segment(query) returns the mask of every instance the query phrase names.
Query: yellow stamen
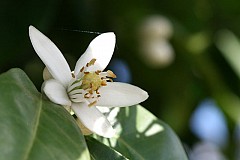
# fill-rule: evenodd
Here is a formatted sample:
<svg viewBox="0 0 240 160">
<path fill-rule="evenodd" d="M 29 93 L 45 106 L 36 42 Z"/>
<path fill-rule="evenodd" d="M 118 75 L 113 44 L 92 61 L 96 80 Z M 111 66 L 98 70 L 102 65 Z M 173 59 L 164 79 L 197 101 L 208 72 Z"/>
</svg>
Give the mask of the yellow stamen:
<svg viewBox="0 0 240 160">
<path fill-rule="evenodd" d="M 96 91 L 101 85 L 102 82 L 101 77 L 94 72 L 90 72 L 86 73 L 83 77 L 82 82 L 82 87 L 84 90 L 89 89 L 93 90 L 91 91 Z"/>
<path fill-rule="evenodd" d="M 95 64 L 96 60 L 94 57 L 90 62 L 85 65 L 88 67 Z"/>
<path fill-rule="evenodd" d="M 107 83 L 104 79 L 101 83 L 102 86 L 106 86 L 107 84 Z"/>
<path fill-rule="evenodd" d="M 110 70 L 107 71 L 108 77 L 114 78 L 118 77 Z"/>
<path fill-rule="evenodd" d="M 96 74 L 98 75 L 102 72 L 99 70 L 95 71 Z"/>
</svg>

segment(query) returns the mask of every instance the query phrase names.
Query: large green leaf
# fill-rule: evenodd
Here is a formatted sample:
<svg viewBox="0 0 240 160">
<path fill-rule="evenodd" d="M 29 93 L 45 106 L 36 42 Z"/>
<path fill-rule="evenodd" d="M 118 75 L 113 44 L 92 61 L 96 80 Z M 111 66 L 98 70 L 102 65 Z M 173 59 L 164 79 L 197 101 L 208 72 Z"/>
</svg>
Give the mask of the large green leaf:
<svg viewBox="0 0 240 160">
<path fill-rule="evenodd" d="M 113 149 L 100 142 L 95 139 L 91 137 L 86 137 L 86 141 L 93 160 L 128 160 L 125 157 Z"/>
<path fill-rule="evenodd" d="M 173 131 L 168 125 L 163 122 L 159 120 L 152 114 L 148 111 L 139 105 L 134 106 L 118 109 L 120 108 L 115 108 L 108 114 L 108 118 L 113 122 L 115 127 L 117 131 L 117 137 L 109 139 L 102 138 L 98 136 L 93 136 L 107 145 L 115 149 L 126 157 L 132 160 L 186 160 L 187 158 L 186 154 L 178 138 Z"/>
<path fill-rule="evenodd" d="M 83 136 L 82 135 L 72 116 L 62 107 L 54 104 L 48 101 L 43 100 L 41 94 L 36 89 L 24 72 L 19 69 L 13 69 L 1 75 L 0 76 L 0 128 L 1 132 L 0 137 L 0 160 L 63 160 L 90 159 L 89 153 Z"/>
</svg>

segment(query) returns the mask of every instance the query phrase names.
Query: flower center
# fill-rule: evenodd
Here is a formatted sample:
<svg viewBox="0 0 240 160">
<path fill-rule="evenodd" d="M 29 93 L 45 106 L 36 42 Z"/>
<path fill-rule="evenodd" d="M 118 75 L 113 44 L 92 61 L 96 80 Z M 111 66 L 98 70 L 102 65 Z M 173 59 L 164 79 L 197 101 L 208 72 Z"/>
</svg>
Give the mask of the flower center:
<svg viewBox="0 0 240 160">
<path fill-rule="evenodd" d="M 73 79 L 69 86 L 67 90 L 68 94 L 69 97 L 72 102 L 77 102 L 75 103 L 82 102 L 87 102 L 88 104 L 88 106 L 94 106 L 97 102 L 99 97 L 101 97 L 101 95 L 99 91 L 98 91 L 100 87 L 108 85 L 107 84 L 107 82 L 112 82 L 112 78 L 116 78 L 116 76 L 112 71 L 108 70 L 107 72 L 103 72 L 99 70 L 89 72 L 85 70 L 90 66 L 94 65 L 96 59 L 93 59 L 88 63 L 81 69 L 78 77 L 81 77 L 77 79 L 74 73 L 72 75 Z"/>
<path fill-rule="evenodd" d="M 100 88 L 103 81 L 99 75 L 100 74 L 98 74 L 94 72 L 86 72 L 82 79 L 82 89 L 86 89 L 85 90 L 90 88 L 94 91 L 98 90 Z"/>
</svg>

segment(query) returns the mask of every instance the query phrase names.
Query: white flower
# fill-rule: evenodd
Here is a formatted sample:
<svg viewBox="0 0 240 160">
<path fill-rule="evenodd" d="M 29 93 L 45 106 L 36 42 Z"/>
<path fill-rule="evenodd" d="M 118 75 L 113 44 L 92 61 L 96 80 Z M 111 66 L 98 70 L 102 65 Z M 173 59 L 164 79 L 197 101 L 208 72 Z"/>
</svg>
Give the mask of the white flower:
<svg viewBox="0 0 240 160">
<path fill-rule="evenodd" d="M 114 51 L 115 43 L 115 34 L 110 32 L 108 33 L 104 33 L 96 37 L 89 45 L 86 51 L 79 59 L 76 64 L 74 71 L 72 73 L 69 66 L 62 54 L 52 41 L 31 25 L 29 28 L 29 33 L 30 39 L 35 50 L 38 55 L 46 66 L 52 78 L 45 80 L 42 87 L 44 92 L 52 102 L 65 106 L 70 106 L 84 127 L 80 127 L 83 131 L 85 127 L 92 132 L 105 137 L 112 137 L 115 133 L 110 123 L 102 113 L 98 110 L 96 106 L 101 107 L 121 107 L 134 105 L 140 103 L 148 98 L 148 93 L 137 87 L 129 84 L 117 82 L 111 82 L 115 75 L 113 72 L 109 71 L 103 72 L 110 60 Z"/>
</svg>

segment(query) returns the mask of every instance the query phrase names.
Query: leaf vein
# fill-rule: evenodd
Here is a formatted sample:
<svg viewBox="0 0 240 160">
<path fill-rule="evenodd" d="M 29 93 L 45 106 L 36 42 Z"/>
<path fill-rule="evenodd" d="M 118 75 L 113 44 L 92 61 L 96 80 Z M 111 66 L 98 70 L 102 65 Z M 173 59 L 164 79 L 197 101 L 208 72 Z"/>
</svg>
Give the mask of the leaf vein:
<svg viewBox="0 0 240 160">
<path fill-rule="evenodd" d="M 39 121 L 41 116 L 42 108 L 42 101 L 40 101 L 39 106 L 39 110 L 37 112 L 35 121 L 36 119 L 36 122 L 35 122 L 32 134 L 32 137 L 26 150 L 25 157 L 23 159 L 27 160 L 29 158 L 31 151 L 32 147 L 33 149 L 34 141 L 36 140 L 37 130 L 38 132 Z"/>
<path fill-rule="evenodd" d="M 143 158 L 142 156 L 143 155 L 141 155 L 131 146 L 123 139 L 122 138 L 118 138 L 118 141 L 122 142 L 123 145 L 127 146 L 127 148 L 135 154 L 137 155 L 139 160 L 145 160 L 144 156 Z"/>
</svg>

